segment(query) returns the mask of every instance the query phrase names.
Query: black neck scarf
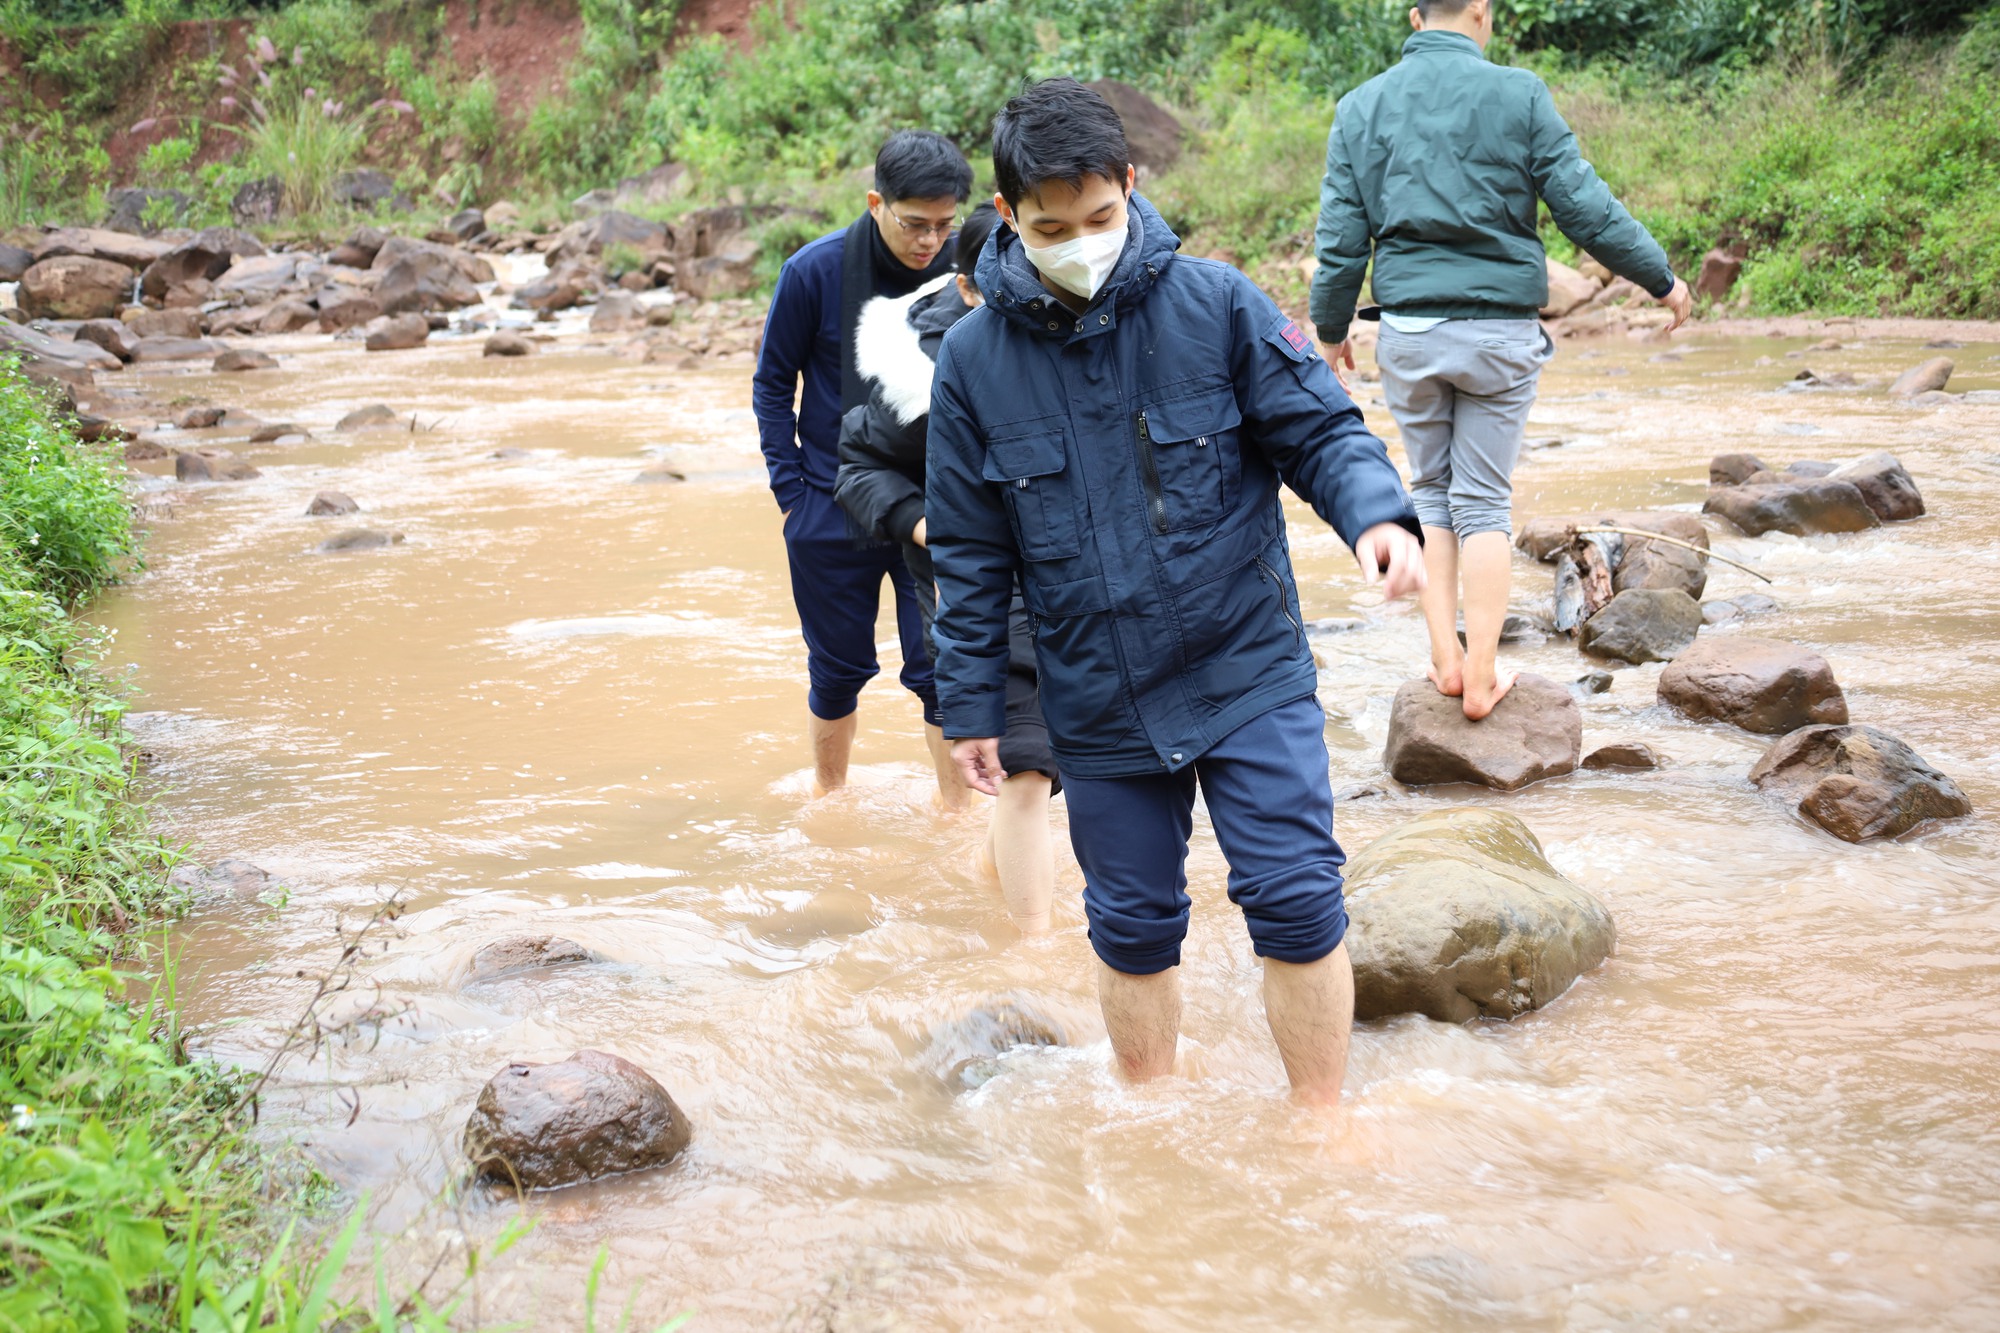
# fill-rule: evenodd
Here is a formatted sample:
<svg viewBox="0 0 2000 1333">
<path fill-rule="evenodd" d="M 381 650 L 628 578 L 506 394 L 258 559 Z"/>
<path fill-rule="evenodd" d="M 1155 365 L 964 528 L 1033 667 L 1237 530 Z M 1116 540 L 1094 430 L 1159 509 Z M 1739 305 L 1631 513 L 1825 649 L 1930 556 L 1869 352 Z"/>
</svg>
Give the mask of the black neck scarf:
<svg viewBox="0 0 2000 1333">
<path fill-rule="evenodd" d="M 855 332 L 864 305 L 875 296 L 903 297 L 936 277 L 953 271 L 949 242 L 925 270 L 907 268 L 889 249 L 872 215 L 865 211 L 847 231 L 843 240 L 841 297 L 842 361 L 841 404 L 842 414 L 867 401 L 868 389 L 855 361 Z"/>
</svg>

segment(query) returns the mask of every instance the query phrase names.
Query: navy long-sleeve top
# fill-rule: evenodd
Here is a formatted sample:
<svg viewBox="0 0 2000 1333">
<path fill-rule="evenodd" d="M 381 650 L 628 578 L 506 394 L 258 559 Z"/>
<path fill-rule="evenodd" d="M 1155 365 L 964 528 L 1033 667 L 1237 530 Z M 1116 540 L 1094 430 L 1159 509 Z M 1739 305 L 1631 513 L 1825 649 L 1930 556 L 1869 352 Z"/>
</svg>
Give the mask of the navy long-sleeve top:
<svg viewBox="0 0 2000 1333">
<path fill-rule="evenodd" d="M 807 485 L 831 495 L 838 470 L 838 439 L 841 417 L 843 228 L 807 244 L 784 263 L 769 311 L 753 383 L 753 404 L 772 491 L 781 511 L 796 507 Z"/>
</svg>

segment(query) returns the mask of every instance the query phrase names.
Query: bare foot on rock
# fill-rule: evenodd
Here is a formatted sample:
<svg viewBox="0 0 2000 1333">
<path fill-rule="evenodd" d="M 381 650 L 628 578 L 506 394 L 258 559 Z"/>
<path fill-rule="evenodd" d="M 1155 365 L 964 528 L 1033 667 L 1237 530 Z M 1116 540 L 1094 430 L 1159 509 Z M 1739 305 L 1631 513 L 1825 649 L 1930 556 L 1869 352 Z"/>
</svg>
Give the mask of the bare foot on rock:
<svg viewBox="0 0 2000 1333">
<path fill-rule="evenodd" d="M 1444 697 L 1460 697 L 1464 694 L 1463 664 L 1459 663 L 1449 667 L 1441 667 L 1434 663 L 1427 673 L 1428 678 Z"/>
<path fill-rule="evenodd" d="M 1468 720 L 1479 721 L 1490 715 L 1516 682 L 1519 673 L 1509 671 L 1497 672 L 1491 684 L 1483 687 L 1470 681 L 1466 683 L 1463 695 L 1463 711 Z"/>
</svg>

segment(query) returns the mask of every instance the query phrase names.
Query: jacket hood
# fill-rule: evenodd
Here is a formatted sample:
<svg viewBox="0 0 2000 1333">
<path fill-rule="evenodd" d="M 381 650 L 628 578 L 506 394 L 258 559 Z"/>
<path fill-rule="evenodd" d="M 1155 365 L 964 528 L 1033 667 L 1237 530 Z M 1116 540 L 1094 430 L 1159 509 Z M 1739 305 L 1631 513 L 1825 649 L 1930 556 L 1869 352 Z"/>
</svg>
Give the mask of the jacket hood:
<svg viewBox="0 0 2000 1333">
<path fill-rule="evenodd" d="M 1069 334 L 1074 316 L 1042 283 L 1039 272 L 1024 254 L 1024 243 L 1010 226 L 996 225 L 976 265 L 976 280 L 988 304 L 1005 317 L 1036 332 L 1054 336 Z M 1127 247 L 1088 310 L 1108 306 L 1121 312 L 1142 303 L 1180 247 L 1180 240 L 1152 205 L 1135 191 L 1128 200 Z"/>
<path fill-rule="evenodd" d="M 865 380 L 870 381 L 899 424 L 907 425 L 926 414 L 930 407 L 936 340 L 969 311 L 953 285 L 956 273 L 941 276 L 902 297 L 875 297 L 864 306 L 854 334 L 856 367 Z"/>
</svg>

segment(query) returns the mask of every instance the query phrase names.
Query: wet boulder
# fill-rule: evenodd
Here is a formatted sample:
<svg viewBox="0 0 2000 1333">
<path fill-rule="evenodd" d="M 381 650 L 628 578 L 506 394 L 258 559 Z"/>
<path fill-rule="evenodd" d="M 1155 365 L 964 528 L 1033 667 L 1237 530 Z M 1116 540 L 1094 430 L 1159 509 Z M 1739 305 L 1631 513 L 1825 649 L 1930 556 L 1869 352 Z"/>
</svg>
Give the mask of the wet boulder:
<svg viewBox="0 0 2000 1333">
<path fill-rule="evenodd" d="M 327 254 L 327 263 L 360 270 L 368 270 L 389 238 L 385 232 L 372 226 L 365 226 L 358 229 Z"/>
<path fill-rule="evenodd" d="M 253 427 L 247 437 L 247 442 L 254 444 L 281 442 L 290 439 L 306 439 L 309 434 L 303 426 L 289 421 L 259 423 Z"/>
<path fill-rule="evenodd" d="M 129 327 L 117 319 L 107 318 L 88 320 L 79 325 L 75 335 L 77 339 L 98 345 L 124 362 L 131 361 L 138 340 Z"/>
<path fill-rule="evenodd" d="M 134 283 L 132 271 L 122 264 L 89 256 L 62 255 L 36 261 L 21 277 L 16 298 L 22 310 L 32 318 L 89 320 L 115 317 L 131 298 Z"/>
<path fill-rule="evenodd" d="M 10 244 L 0 243 L 0 283 L 17 282 L 34 262 L 34 257 L 31 251 Z"/>
<path fill-rule="evenodd" d="M 196 405 L 188 408 L 182 412 L 176 422 L 177 427 L 182 430 L 200 430 L 213 428 L 222 423 L 227 411 L 222 407 L 211 405 Z"/>
<path fill-rule="evenodd" d="M 141 280 L 141 289 L 148 298 L 164 301 L 170 292 L 196 282 L 211 283 L 223 276 L 237 258 L 253 258 L 265 255 L 267 250 L 253 235 L 235 228 L 215 227 L 206 229 L 173 246 L 145 268 Z"/>
<path fill-rule="evenodd" d="M 1752 783 L 1795 804 L 1800 814 L 1846 842 L 1856 843 L 1875 838 L 1894 838 L 1929 821 L 1958 818 L 1971 814 L 1972 806 L 1960 788 L 1898 738 L 1869 726 L 1824 725 L 1797 729 L 1775 744 L 1750 771 Z"/>
<path fill-rule="evenodd" d="M 590 271 L 581 265 L 565 265 L 515 290 L 511 303 L 514 308 L 550 312 L 572 308 L 582 300 L 586 293 L 596 289 L 597 284 Z"/>
<path fill-rule="evenodd" d="M 685 1150 L 691 1139 L 690 1123 L 665 1088 L 637 1065 L 609 1053 L 585 1049 L 556 1064 L 512 1063 L 484 1086 L 464 1132 L 463 1149 L 479 1177 L 523 1190 L 554 1188 L 667 1164 Z"/>
<path fill-rule="evenodd" d="M 623 332 L 645 327 L 646 322 L 644 313 L 631 293 L 619 290 L 603 294 L 592 312 L 588 329 L 593 333 Z"/>
<path fill-rule="evenodd" d="M 1732 623 L 1739 620 L 1776 614 L 1782 610 L 1781 604 L 1767 594 L 1749 593 L 1725 600 L 1714 600 L 1703 603 L 1702 610 L 1704 623 L 1711 626 Z"/>
<path fill-rule="evenodd" d="M 483 284 L 495 281 L 495 273 L 488 260 L 454 246 L 394 235 L 386 240 L 370 265 L 371 271 L 384 276 L 387 271 L 408 259 L 419 259 L 424 267 L 436 264 L 448 265 L 469 284 Z"/>
<path fill-rule="evenodd" d="M 1588 770 L 1612 770 L 1616 769 L 1651 770 L 1660 767 L 1660 758 L 1649 746 L 1639 742 L 1623 742 L 1601 747 L 1585 757 L 1581 766 Z"/>
<path fill-rule="evenodd" d="M 132 350 L 133 363 L 149 363 L 198 360 L 210 360 L 228 350 L 224 344 L 207 338 L 143 337 L 136 340 Z"/>
<path fill-rule="evenodd" d="M 275 358 L 259 350 L 233 348 L 221 352 L 213 361 L 213 370 L 219 373 L 232 373 L 276 368 L 279 364 Z"/>
<path fill-rule="evenodd" d="M 1616 593 L 1631 590 L 1674 590 L 1698 600 L 1707 587 L 1708 538 L 1704 530 L 1698 540 L 1689 539 L 1702 549 L 1692 550 L 1676 543 L 1626 535 L 1613 574 L 1613 588 Z M 1700 523 L 1691 515 L 1680 515 L 1685 519 Z M 1680 532 L 1664 534 L 1679 537 Z"/>
<path fill-rule="evenodd" d="M 373 292 L 353 287 L 334 287 L 321 290 L 316 299 L 319 327 L 322 333 L 333 334 L 365 325 L 381 317 L 385 312 Z"/>
<path fill-rule="evenodd" d="M 256 902 L 279 886 L 274 877 L 260 867 L 238 858 L 221 859 L 213 867 L 206 867 L 190 862 L 177 866 L 169 876 L 169 882 L 179 887 L 199 894 L 224 896 L 246 903 Z"/>
<path fill-rule="evenodd" d="M 1398 690 L 1392 706 L 1385 760 L 1392 777 L 1407 785 L 1470 782 L 1508 792 L 1575 769 L 1581 752 L 1581 715 L 1571 691 L 1541 676 L 1523 673 L 1490 716 L 1475 723 L 1464 716 L 1461 700 L 1443 695 L 1427 680 L 1407 682 Z"/>
<path fill-rule="evenodd" d="M 1760 734 L 1784 734 L 1805 726 L 1848 722 L 1847 703 L 1827 661 L 1818 654 L 1790 643 L 1741 635 L 1704 636 L 1663 671 L 1656 690 L 1659 701 L 1690 717 L 1726 722 Z"/>
<path fill-rule="evenodd" d="M 443 248 L 432 246 L 422 250 L 410 250 L 381 271 L 373 292 L 373 299 L 383 312 L 392 315 L 413 312 L 457 309 L 478 304 L 481 298 L 477 288 L 451 260 L 440 253 Z"/>
<path fill-rule="evenodd" d="M 321 491 L 316 494 L 305 512 L 308 517 L 342 516 L 358 513 L 360 508 L 357 502 L 343 492 L 333 491 Z"/>
<path fill-rule="evenodd" d="M 216 481 L 237 481 L 253 479 L 261 475 L 258 469 L 232 452 L 216 448 L 204 447 L 192 450 L 182 450 L 174 453 L 176 480 L 186 483 Z"/>
<path fill-rule="evenodd" d="M 345 530 L 319 543 L 316 549 L 323 553 L 339 553 L 383 549 L 405 542 L 405 536 L 402 532 L 360 528 Z"/>
<path fill-rule="evenodd" d="M 1414 1013 L 1455 1024 L 1481 1018 L 1509 1019 L 1546 1006 L 1614 952 L 1617 932 L 1606 906 L 1554 869 L 1529 826 L 1512 814 L 1486 807 L 1437 811 L 1398 826 L 1363 849 L 1347 866 L 1348 948 L 1354 972 L 1356 1020 Z"/>
<path fill-rule="evenodd" d="M 1671 661 L 1693 643 L 1703 623 L 1701 605 L 1682 590 L 1632 589 L 1617 593 L 1609 603 L 1583 623 L 1579 637 L 1580 647 L 1589 654 L 1636 663 Z"/>
<path fill-rule="evenodd" d="M 400 415 L 385 404 L 377 403 L 354 409 L 343 415 L 336 424 L 335 429 L 342 432 L 395 425 L 401 421 Z"/>
<path fill-rule="evenodd" d="M 1954 361 L 1946 357 L 1936 357 L 1908 370 L 1895 381 L 1889 390 L 1890 396 L 1902 399 L 1912 399 L 1926 393 L 1943 390 L 1955 371 Z"/>
<path fill-rule="evenodd" d="M 116 264 L 133 271 L 142 270 L 162 256 L 170 248 L 168 243 L 127 232 L 101 228 L 59 228 L 44 234 L 35 246 L 33 253 L 37 262 L 56 257 L 69 256 L 94 258 Z M 129 289 L 132 272 L 126 274 Z"/>
<path fill-rule="evenodd" d="M 318 275 L 319 261 L 311 256 L 291 253 L 273 253 L 236 260 L 220 278 L 212 280 L 216 298 L 242 303 L 272 303 L 286 294 L 301 294 L 308 290 Z"/>
<path fill-rule="evenodd" d="M 143 310 L 134 313 L 125 321 L 135 336 L 141 338 L 170 338 L 193 339 L 201 337 L 204 331 L 199 311 L 192 309 L 174 309 L 170 310 Z"/>
<path fill-rule="evenodd" d="M 510 358 L 530 355 L 535 350 L 530 340 L 518 333 L 504 330 L 492 334 L 485 340 L 482 356 Z"/>
<path fill-rule="evenodd" d="M 1871 511 L 1883 522 L 1907 521 L 1924 515 L 1927 507 L 1914 481 L 1895 455 L 1885 452 L 1877 452 L 1833 472 L 1832 478 L 1852 485 L 1859 491 Z"/>
<path fill-rule="evenodd" d="M 1775 530 L 1795 535 L 1855 532 L 1879 526 L 1880 521 L 1857 486 L 1848 481 L 1829 477 L 1771 484 L 1749 484 L 1712 489 L 1703 509 L 1727 519 L 1747 535 L 1756 537 Z"/>
<path fill-rule="evenodd" d="M 1012 1049 L 1066 1045 L 1062 1026 L 1028 1000 L 1015 997 L 1005 997 L 982 1002 L 960 1017 L 935 1028 L 917 1063 L 949 1085 L 978 1088 L 999 1072 L 999 1059 Z"/>
<path fill-rule="evenodd" d="M 365 341 L 365 349 L 370 352 L 414 349 L 427 341 L 431 326 L 423 315 L 414 312 L 387 316 L 370 329 Z"/>
<path fill-rule="evenodd" d="M 94 370 L 119 370 L 122 365 L 120 358 L 95 342 L 55 338 L 24 325 L 0 320 L 0 354 L 18 355 L 25 373 L 39 380 L 88 385 Z"/>
<path fill-rule="evenodd" d="M 484 945 L 475 954 L 471 963 L 469 981 L 486 981 L 521 973 L 602 961 L 600 956 L 576 942 L 560 937 L 543 935 L 510 937 Z"/>
<path fill-rule="evenodd" d="M 1709 470 L 1710 484 L 1714 487 L 1733 486 L 1742 484 L 1755 474 L 1772 470 L 1756 456 L 1746 453 L 1716 455 L 1711 461 Z"/>
<path fill-rule="evenodd" d="M 1559 319 L 1587 305 L 1599 293 L 1600 285 L 1576 269 L 1552 259 L 1545 259 L 1547 274 L 1548 298 L 1540 313 L 1544 319 Z"/>
<path fill-rule="evenodd" d="M 283 298 L 265 309 L 254 325 L 254 332 L 265 335 L 277 335 L 295 332 L 318 322 L 320 313 L 314 306 L 299 298 Z"/>
</svg>

